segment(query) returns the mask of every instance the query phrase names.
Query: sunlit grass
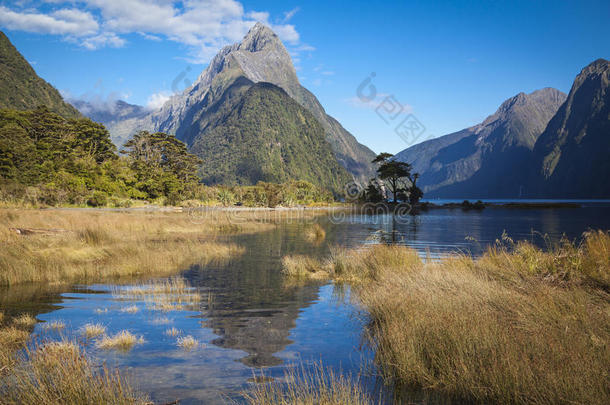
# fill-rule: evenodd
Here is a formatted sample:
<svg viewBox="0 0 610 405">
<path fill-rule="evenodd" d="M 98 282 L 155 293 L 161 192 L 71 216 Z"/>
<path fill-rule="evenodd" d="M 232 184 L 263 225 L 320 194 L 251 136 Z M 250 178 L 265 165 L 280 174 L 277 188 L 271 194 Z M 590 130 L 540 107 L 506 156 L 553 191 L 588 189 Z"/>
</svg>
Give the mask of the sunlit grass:
<svg viewBox="0 0 610 405">
<path fill-rule="evenodd" d="M 181 332 L 180 330 L 174 327 L 167 329 L 164 333 L 168 336 L 174 337 L 180 334 Z"/>
<path fill-rule="evenodd" d="M 60 320 L 52 320 L 54 321 L 47 322 L 43 324 L 43 328 L 47 330 L 52 330 L 59 331 L 64 329 L 66 325 L 64 324 L 66 323 Z"/>
<path fill-rule="evenodd" d="M 199 343 L 193 336 L 189 335 L 182 337 L 178 337 L 176 344 L 183 349 L 187 350 L 191 350 L 197 347 L 198 347 Z"/>
<path fill-rule="evenodd" d="M 104 325 L 97 323 L 95 324 L 89 323 L 84 325 L 82 329 L 82 333 L 87 339 L 91 339 L 104 334 L 106 332 L 106 328 Z"/>
<path fill-rule="evenodd" d="M 21 358 L 11 373 L 3 378 L 1 387 L 2 395 L 0 402 L 4 404 L 113 404 L 120 405 L 149 403 L 147 399 L 134 391 L 127 380 L 115 370 L 111 370 L 104 366 L 100 368 L 89 359 L 78 345 L 70 342 L 53 342 L 36 346 L 27 350 L 26 355 Z"/>
<path fill-rule="evenodd" d="M 352 281 L 357 298 L 370 315 L 369 340 L 375 349 L 377 362 L 388 381 L 443 392 L 452 398 L 483 403 L 514 404 L 569 403 L 605 404 L 610 402 L 608 360 L 610 356 L 610 298 L 608 293 L 610 270 L 610 236 L 603 232 L 588 232 L 579 245 L 563 241 L 545 252 L 528 243 L 506 240 L 491 248 L 479 259 L 458 255 L 435 262 L 423 262 L 411 248 L 381 245 L 355 251 L 335 250 L 328 262 L 319 263 L 333 278 Z"/>
<path fill-rule="evenodd" d="M 270 382 L 254 383 L 251 389 L 243 394 L 246 403 L 253 405 L 338 405 L 342 404 L 359 405 L 373 404 L 371 399 L 362 389 L 357 380 L 345 375 L 337 374 L 330 369 L 326 369 L 320 365 L 316 365 L 312 370 L 298 369 L 290 369 L 286 372 L 282 381 L 274 380 Z M 263 377 L 257 377 L 257 380 L 267 380 Z"/>
<path fill-rule="evenodd" d="M 119 332 L 113 336 L 103 336 L 101 339 L 97 341 L 96 346 L 101 349 L 112 349 L 124 351 L 130 350 L 135 345 L 144 343 L 143 337 L 134 335 L 130 332 L 125 330 Z"/>
<path fill-rule="evenodd" d="M 36 324 L 37 320 L 29 314 L 23 314 L 13 319 L 13 323 L 17 326 L 20 327 L 30 327 Z"/>
<path fill-rule="evenodd" d="M 209 212 L 202 218 L 195 218 L 184 213 L 153 212 L 121 212 L 53 210 L 12 210 L 0 209 L 0 244 L 4 247 L 0 251 L 0 285 L 9 285 L 28 282 L 54 283 L 74 280 L 90 282 L 108 277 L 133 276 L 147 274 L 166 275 L 193 264 L 226 259 L 243 253 L 244 249 L 233 244 L 216 242 L 216 236 L 224 232 L 224 226 L 235 220 L 223 212 Z M 252 232 L 269 229 L 274 224 L 264 223 L 252 213 L 242 213 L 239 224 L 233 224 L 231 232 Z M 18 234 L 17 229 L 26 231 Z"/>
<path fill-rule="evenodd" d="M 133 306 L 124 307 L 120 309 L 121 312 L 128 313 L 136 313 L 140 310 L 139 309 L 136 305 L 131 305 Z"/>
</svg>

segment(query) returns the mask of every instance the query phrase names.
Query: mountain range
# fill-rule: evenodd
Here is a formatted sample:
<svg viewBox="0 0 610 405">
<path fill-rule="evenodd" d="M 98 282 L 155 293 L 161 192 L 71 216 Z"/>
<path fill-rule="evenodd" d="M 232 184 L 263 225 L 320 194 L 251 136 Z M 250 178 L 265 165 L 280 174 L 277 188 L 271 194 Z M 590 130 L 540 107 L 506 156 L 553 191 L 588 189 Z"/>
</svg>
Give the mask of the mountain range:
<svg viewBox="0 0 610 405">
<path fill-rule="evenodd" d="M 412 163 L 415 171 L 420 173 L 418 184 L 429 198 L 595 198 L 610 197 L 610 126 L 608 81 L 610 64 L 607 60 L 599 59 L 583 69 L 576 78 L 568 96 L 553 88 L 545 88 L 528 94 L 520 93 L 504 102 L 495 113 L 485 119 L 481 124 L 409 147 L 396 155 L 397 159 Z"/>
<path fill-rule="evenodd" d="M 4 34 L 0 31 L 0 108 L 27 110 L 42 105 L 67 118 L 87 116 L 106 125 L 118 147 L 138 130 L 160 131 L 174 134 L 204 161 L 199 172 L 206 184 L 253 184 L 259 181 L 283 182 L 290 179 L 306 180 L 341 194 L 343 186 L 353 178 L 363 184 L 374 176 L 373 152 L 361 144 L 334 119 L 328 115 L 313 94 L 300 85 L 291 58 L 279 38 L 267 27 L 259 23 L 251 29 L 241 42 L 222 48 L 193 84 L 183 92 L 172 97 L 160 108 L 154 111 L 122 101 L 110 105 L 100 106 L 82 101 L 73 101 L 76 108 L 64 101 L 60 93 L 40 77 Z M 414 171 L 420 173 L 418 184 L 429 198 L 610 198 L 610 91 L 610 61 L 600 58 L 584 68 L 576 78 L 568 95 L 549 87 L 528 94 L 520 93 L 502 103 L 498 109 L 481 123 L 454 133 L 420 143 L 397 154 L 394 158 L 414 164 Z"/>
<path fill-rule="evenodd" d="M 315 96 L 300 84 L 289 54 L 277 35 L 265 25 L 257 23 L 250 30 L 241 42 L 222 48 L 193 84 L 183 92 L 172 97 L 158 110 L 143 114 L 122 116 L 111 115 L 101 120 L 108 128 L 116 144 L 122 144 L 137 130 L 161 131 L 174 134 L 206 162 L 214 162 L 201 168 L 205 178 L 212 182 L 221 180 L 240 183 L 274 180 L 277 176 L 261 166 L 244 173 L 236 172 L 239 166 L 232 163 L 223 164 L 211 151 L 219 152 L 217 145 L 225 145 L 231 152 L 221 155 L 234 161 L 237 156 L 246 156 L 253 151 L 245 144 L 238 144 L 225 130 L 235 121 L 234 108 L 245 105 L 242 98 L 246 96 L 250 88 L 259 83 L 268 83 L 273 86 L 257 86 L 255 93 L 269 93 L 268 99 L 288 97 L 297 103 L 275 104 L 273 114 L 261 109 L 264 104 L 253 106 L 253 98 L 246 100 L 255 113 L 239 116 L 240 130 L 243 136 L 273 139 L 277 148 L 267 156 L 276 163 L 268 164 L 281 172 L 292 173 L 301 178 L 313 178 L 318 174 L 313 171 L 307 173 L 307 166 L 282 167 L 295 163 L 293 150 L 299 134 L 293 131 L 301 125 L 305 125 L 316 133 L 320 130 L 335 160 L 354 178 L 364 183 L 373 175 L 371 160 L 376 156 L 371 150 L 361 144 L 333 118 L 327 114 Z M 319 167 L 328 163 L 325 155 L 306 154 L 303 158 L 310 162 L 310 167 Z M 343 170 L 327 166 L 328 171 L 339 174 L 340 182 L 350 179 Z M 289 127 L 291 131 L 276 133 L 280 129 Z M 319 150 L 316 145 L 317 140 L 310 146 L 315 150 Z M 275 121 L 279 116 L 283 122 L 279 124 Z M 126 106 L 122 105 L 117 111 L 122 112 Z M 212 146 L 209 136 L 217 142 Z M 314 138 L 303 135 L 305 140 Z M 323 183 L 328 184 L 328 179 L 323 179 Z"/>
</svg>

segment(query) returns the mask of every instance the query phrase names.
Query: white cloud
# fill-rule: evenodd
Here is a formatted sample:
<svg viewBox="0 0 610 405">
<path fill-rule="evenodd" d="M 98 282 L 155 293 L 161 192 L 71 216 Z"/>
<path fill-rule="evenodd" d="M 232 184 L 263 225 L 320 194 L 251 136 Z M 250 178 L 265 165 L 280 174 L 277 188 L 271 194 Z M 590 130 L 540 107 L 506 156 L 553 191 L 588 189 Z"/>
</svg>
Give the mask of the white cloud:
<svg viewBox="0 0 610 405">
<path fill-rule="evenodd" d="M 84 48 L 97 49 L 104 46 L 117 47 L 123 46 L 126 42 L 123 36 L 132 33 L 137 33 L 148 39 L 154 40 L 164 38 L 189 46 L 192 61 L 201 63 L 205 62 L 223 46 L 240 40 L 257 21 L 268 24 L 284 42 L 295 45 L 299 43 L 299 35 L 294 25 L 283 23 L 271 25 L 269 13 L 264 11 L 245 11 L 243 5 L 237 0 L 83 0 L 76 1 L 65 0 L 41 0 L 31 3 L 29 8 L 23 9 L 14 4 L 11 8 L 0 6 L 0 26 L 15 30 L 60 35 L 73 42 L 77 37 Z M 285 22 L 295 13 L 296 9 L 285 14 Z M 31 5 L 48 3 L 44 8 Z"/>
<path fill-rule="evenodd" d="M 155 93 L 150 96 L 149 97 L 146 104 L 146 108 L 154 110 L 161 108 L 165 102 L 169 100 L 172 94 L 168 91 L 160 91 L 162 92 Z"/>
<path fill-rule="evenodd" d="M 16 30 L 39 33 L 46 33 L 60 35 L 87 35 L 95 33 L 100 27 L 91 14 L 74 9 L 64 9 L 45 14 L 37 12 L 16 12 L 0 5 L 0 26 L 5 27 L 12 30 Z"/>
<path fill-rule="evenodd" d="M 99 48 L 108 47 L 113 47 L 117 48 L 125 45 L 126 41 L 113 33 L 109 33 L 105 32 L 98 35 L 86 38 L 82 40 L 81 45 L 86 48 L 90 50 L 94 50 Z"/>
</svg>

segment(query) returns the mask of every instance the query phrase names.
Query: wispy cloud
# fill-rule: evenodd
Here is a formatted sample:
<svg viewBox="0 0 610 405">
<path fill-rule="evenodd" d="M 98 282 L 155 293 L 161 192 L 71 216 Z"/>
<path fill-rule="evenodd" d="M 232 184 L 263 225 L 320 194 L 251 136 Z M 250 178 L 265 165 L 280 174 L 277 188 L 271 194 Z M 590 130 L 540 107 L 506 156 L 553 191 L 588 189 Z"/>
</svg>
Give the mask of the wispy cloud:
<svg viewBox="0 0 610 405">
<path fill-rule="evenodd" d="M 284 19 L 278 24 L 270 24 L 270 14 L 265 11 L 245 11 L 242 4 L 235 0 L 83 0 L 37 0 L 26 4 L 14 3 L 9 7 L 0 5 L 0 26 L 8 29 L 45 34 L 58 35 L 69 41 L 81 44 L 84 48 L 93 50 L 104 47 L 123 47 L 127 42 L 124 36 L 131 33 L 136 33 L 149 40 L 168 39 L 188 46 L 191 62 L 205 63 L 223 46 L 240 40 L 257 21 L 270 25 L 283 41 L 293 45 L 299 45 L 299 35 L 294 25 L 287 23 L 299 9 L 294 9 L 284 14 Z"/>
<path fill-rule="evenodd" d="M 296 7 L 291 10 L 286 12 L 284 12 L 284 17 L 283 22 L 285 23 L 291 20 L 294 16 L 300 9 L 300 7 Z"/>
</svg>

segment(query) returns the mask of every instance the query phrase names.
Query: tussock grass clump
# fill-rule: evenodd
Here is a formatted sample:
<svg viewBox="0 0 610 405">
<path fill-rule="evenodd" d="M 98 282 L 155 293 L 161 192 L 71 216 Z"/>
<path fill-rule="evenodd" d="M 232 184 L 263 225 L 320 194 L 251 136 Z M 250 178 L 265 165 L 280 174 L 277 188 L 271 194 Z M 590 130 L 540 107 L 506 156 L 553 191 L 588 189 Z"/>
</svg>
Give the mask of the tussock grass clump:
<svg viewBox="0 0 610 405">
<path fill-rule="evenodd" d="M 28 349 L 26 354 L 10 375 L 3 378 L 0 388 L 3 404 L 125 404 L 147 404 L 148 400 L 133 390 L 128 381 L 115 370 L 111 370 L 104 366 L 100 368 L 92 362 L 76 344 L 68 342 L 55 342 L 37 346 L 32 349 Z"/>
<path fill-rule="evenodd" d="M 610 402 L 609 372 L 610 346 L 610 298 L 608 290 L 610 236 L 606 232 L 588 232 L 579 245 L 563 241 L 545 252 L 525 242 L 493 246 L 479 260 L 457 255 L 432 264 L 414 260 L 415 252 L 408 248 L 380 246 L 374 249 L 378 256 L 341 254 L 332 259 L 343 268 L 340 274 L 367 281 L 357 284 L 356 295 L 370 315 L 369 338 L 376 351 L 376 359 L 387 379 L 402 384 L 441 391 L 453 398 L 482 403 L 516 404 L 571 403 L 605 404 Z"/>
<path fill-rule="evenodd" d="M 131 305 L 133 306 L 124 307 L 120 309 L 121 312 L 130 313 L 136 313 L 140 310 L 139 309 L 136 305 Z"/>
<path fill-rule="evenodd" d="M 43 324 L 43 328 L 48 330 L 52 330 L 59 331 L 64 329 L 66 325 L 63 321 L 59 320 L 52 320 L 54 321 L 47 322 Z"/>
<path fill-rule="evenodd" d="M 290 255 L 282 258 L 282 273 L 287 276 L 299 279 L 325 279 L 330 277 L 326 267 L 317 259 L 309 256 L 301 255 Z"/>
<path fill-rule="evenodd" d="M 302 369 L 298 370 L 291 369 L 285 373 L 283 382 L 274 380 L 268 383 L 256 383 L 251 390 L 243 394 L 246 403 L 253 405 L 337 405 L 342 404 L 359 405 L 372 404 L 373 402 L 361 388 L 358 381 L 348 376 L 335 374 L 332 370 L 327 370 L 318 364 L 312 371 Z M 264 376 L 255 379 L 259 380 L 265 380 Z"/>
<path fill-rule="evenodd" d="M 235 245 L 215 242 L 216 236 L 221 233 L 223 223 L 232 219 L 219 213 L 210 212 L 200 219 L 181 213 L 153 212 L 94 212 L 51 210 L 20 210 L 17 216 L 10 211 L 0 209 L 0 285 L 10 285 L 29 282 L 57 283 L 64 281 L 94 282 L 108 277 L 131 276 L 146 274 L 166 275 L 193 264 L 227 259 L 244 253 L 244 248 Z M 252 214 L 244 213 L 236 231 L 245 232 L 264 230 L 273 225 L 263 224 Z"/>
<path fill-rule="evenodd" d="M 307 227 L 306 228 L 304 234 L 306 240 L 313 243 L 320 243 L 325 239 L 326 235 L 325 230 L 318 224 L 316 223 Z"/>
<path fill-rule="evenodd" d="M 29 338 L 30 332 L 13 326 L 2 326 L 0 329 L 0 378 L 5 373 L 9 372 L 13 368 L 17 361 L 14 353 L 24 346 Z M 1 396 L 1 389 L 0 391 L 0 398 Z"/>
<path fill-rule="evenodd" d="M 191 350 L 197 347 L 198 347 L 199 343 L 193 336 L 189 335 L 183 337 L 179 337 L 177 340 L 177 345 L 182 348 L 186 350 Z"/>
<path fill-rule="evenodd" d="M 37 322 L 37 320 L 29 314 L 23 314 L 19 316 L 14 318 L 13 319 L 13 323 L 18 327 L 25 328 L 34 326 Z"/>
<path fill-rule="evenodd" d="M 423 264 L 416 251 L 393 245 L 371 245 L 360 249 L 351 250 L 342 248 L 332 248 L 330 257 L 326 260 L 321 260 L 309 256 L 299 255 L 290 255 L 282 258 L 282 273 L 291 277 L 305 279 L 326 279 L 331 278 L 336 281 L 353 283 L 357 284 L 368 280 L 375 280 L 386 271 L 391 270 L 400 272 Z"/>
<path fill-rule="evenodd" d="M 82 329 L 82 333 L 87 339 L 91 339 L 104 334 L 106 332 L 106 328 L 104 325 L 97 323 L 95 324 L 89 323 L 84 325 Z"/>
<path fill-rule="evenodd" d="M 176 336 L 180 334 L 181 332 L 180 330 L 174 327 L 167 329 L 164 333 L 169 336 L 175 337 Z"/>
<path fill-rule="evenodd" d="M 130 350 L 134 345 L 144 343 L 143 337 L 134 335 L 130 332 L 125 330 L 119 332 L 113 336 L 104 336 L 97 342 L 96 347 L 103 349 L 112 349 L 126 351 Z"/>
</svg>

